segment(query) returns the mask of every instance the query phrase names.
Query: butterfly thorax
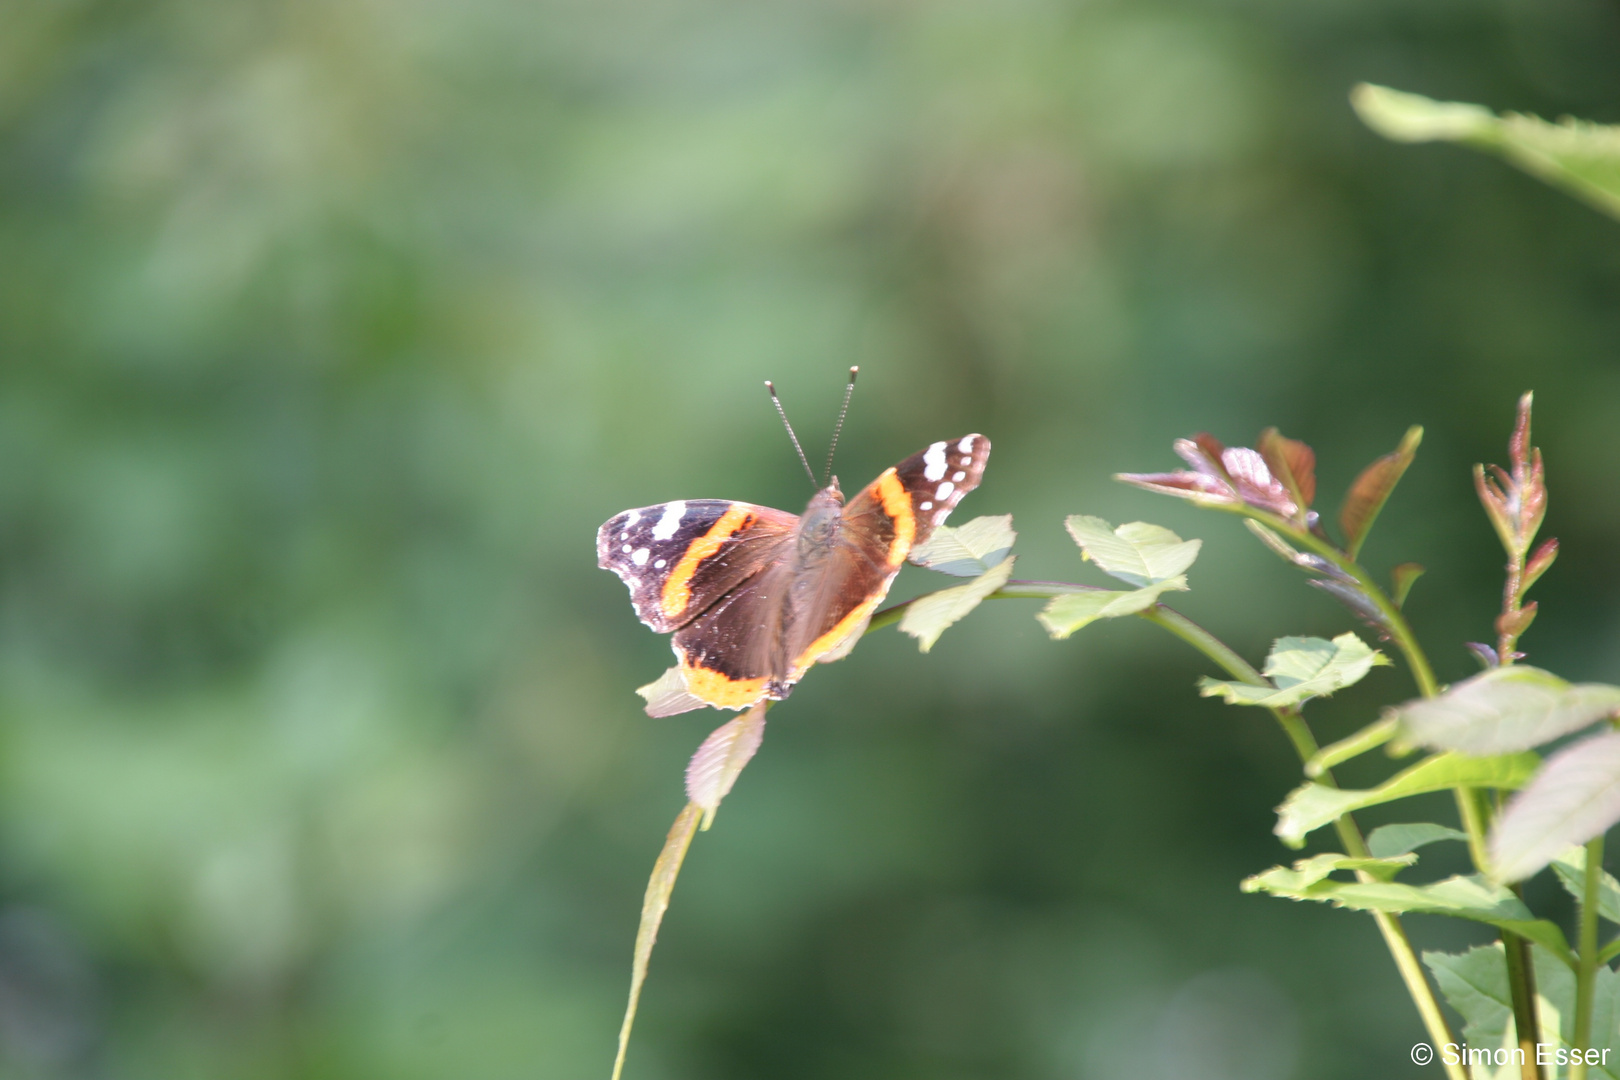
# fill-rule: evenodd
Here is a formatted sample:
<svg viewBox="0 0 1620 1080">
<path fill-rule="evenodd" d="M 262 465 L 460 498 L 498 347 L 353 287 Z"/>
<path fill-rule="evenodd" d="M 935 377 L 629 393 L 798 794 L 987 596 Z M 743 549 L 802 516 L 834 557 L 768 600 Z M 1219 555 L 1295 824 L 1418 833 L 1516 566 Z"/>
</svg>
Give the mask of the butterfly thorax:
<svg viewBox="0 0 1620 1080">
<path fill-rule="evenodd" d="M 829 485 L 814 496 L 800 519 L 796 541 L 797 560 L 801 566 L 808 567 L 823 562 L 837 542 L 842 522 L 844 499 L 835 478 Z"/>
</svg>

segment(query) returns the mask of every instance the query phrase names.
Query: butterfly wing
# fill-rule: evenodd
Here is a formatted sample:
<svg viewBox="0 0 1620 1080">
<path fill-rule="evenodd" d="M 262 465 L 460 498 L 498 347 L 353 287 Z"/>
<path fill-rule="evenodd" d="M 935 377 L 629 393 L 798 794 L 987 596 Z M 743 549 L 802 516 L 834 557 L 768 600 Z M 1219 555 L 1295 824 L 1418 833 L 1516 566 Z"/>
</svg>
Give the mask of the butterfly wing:
<svg viewBox="0 0 1620 1080">
<path fill-rule="evenodd" d="M 888 591 L 893 580 L 913 548 L 924 541 L 967 493 L 980 483 L 991 445 L 983 435 L 972 434 L 934 444 L 890 468 L 849 501 L 844 510 L 838 541 L 828 560 L 828 569 L 805 604 L 797 604 L 789 644 L 791 662 L 789 681 L 796 681 L 813 662 L 836 660 L 847 654 Z"/>
<path fill-rule="evenodd" d="M 799 520 L 794 514 L 746 503 L 726 500 L 684 500 L 626 511 L 609 520 L 597 531 L 598 565 L 619 575 L 630 590 L 633 607 L 642 622 L 663 634 L 687 625 L 738 586 L 778 560 L 784 545 L 790 541 Z"/>
</svg>

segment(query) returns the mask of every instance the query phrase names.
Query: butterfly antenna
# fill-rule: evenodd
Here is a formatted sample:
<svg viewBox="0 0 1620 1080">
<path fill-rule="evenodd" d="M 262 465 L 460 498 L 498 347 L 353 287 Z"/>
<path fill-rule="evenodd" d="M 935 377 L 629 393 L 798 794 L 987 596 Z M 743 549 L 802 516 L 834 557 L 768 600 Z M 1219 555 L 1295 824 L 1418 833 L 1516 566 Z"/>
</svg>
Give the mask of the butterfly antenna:
<svg viewBox="0 0 1620 1080">
<path fill-rule="evenodd" d="M 766 380 L 765 385 L 776 409 L 784 424 L 797 453 L 813 485 L 817 487 L 813 472 L 808 464 L 807 458 L 778 397 L 777 392 L 772 381 Z"/>
<path fill-rule="evenodd" d="M 855 383 L 858 372 L 858 366 L 851 366 L 849 373 L 849 378 L 843 403 L 835 427 L 828 453 L 824 478 L 822 483 L 823 487 L 830 481 L 833 458 L 852 396 Z"/>
</svg>

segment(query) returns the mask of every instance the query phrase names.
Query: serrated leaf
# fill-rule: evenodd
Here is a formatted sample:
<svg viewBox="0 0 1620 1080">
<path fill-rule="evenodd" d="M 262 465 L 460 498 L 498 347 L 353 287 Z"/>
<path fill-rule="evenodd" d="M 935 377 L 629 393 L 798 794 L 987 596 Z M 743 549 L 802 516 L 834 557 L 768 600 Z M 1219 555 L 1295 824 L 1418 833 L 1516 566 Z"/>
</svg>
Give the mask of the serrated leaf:
<svg viewBox="0 0 1620 1080">
<path fill-rule="evenodd" d="M 1555 123 L 1520 114 L 1496 115 L 1480 105 L 1437 101 L 1419 95 L 1363 84 L 1352 93 L 1352 103 L 1365 123 L 1387 138 L 1401 142 L 1451 141 L 1496 154 L 1539 179 L 1568 191 L 1611 216 L 1620 217 L 1620 128 L 1565 118 Z"/>
<path fill-rule="evenodd" d="M 665 717 L 707 707 L 708 703 L 690 693 L 680 666 L 668 668 L 656 681 L 635 689 L 635 693 L 643 697 L 647 703 L 645 709 L 647 715 L 655 717 Z"/>
<path fill-rule="evenodd" d="M 1429 844 L 1441 841 L 1468 841 L 1467 833 L 1434 823 L 1404 823 L 1386 825 L 1374 830 L 1367 838 L 1367 846 L 1373 856 L 1379 858 L 1390 858 L 1414 851 Z"/>
<path fill-rule="evenodd" d="M 1311 781 L 1294 790 L 1278 809 L 1278 821 L 1273 831 L 1289 846 L 1299 848 L 1307 834 L 1349 812 L 1414 795 L 1460 787 L 1516 789 L 1528 781 L 1541 761 L 1536 754 L 1530 752 L 1484 758 L 1448 753 L 1434 755 L 1414 765 L 1372 789 L 1339 789 Z"/>
<path fill-rule="evenodd" d="M 1413 700 L 1391 711 L 1398 725 L 1396 738 L 1404 743 L 1480 755 L 1498 754 L 1531 748 L 1587 726 L 1620 709 L 1620 688 L 1601 684 L 1571 684 L 1550 673 L 1525 665 L 1493 668 L 1457 683 L 1435 698 Z"/>
<path fill-rule="evenodd" d="M 1348 490 L 1341 507 L 1339 519 L 1345 539 L 1345 552 L 1354 560 L 1381 510 L 1414 458 L 1424 431 L 1419 425 L 1409 428 L 1396 450 L 1375 460 L 1359 475 Z"/>
<path fill-rule="evenodd" d="M 1199 685 L 1202 696 L 1221 696 L 1230 704 L 1277 708 L 1292 707 L 1312 698 L 1327 696 L 1362 679 L 1372 666 L 1391 663 L 1381 653 L 1370 648 L 1353 633 L 1344 633 L 1331 641 L 1312 637 L 1284 637 L 1276 641 L 1262 671 L 1274 684 L 1271 688 L 1205 677 Z"/>
<path fill-rule="evenodd" d="M 1459 875 L 1426 885 L 1414 885 L 1391 881 L 1345 882 L 1324 878 L 1302 888 L 1293 887 L 1296 872 L 1280 866 L 1243 881 L 1244 892 L 1262 891 L 1290 899 L 1329 902 L 1342 908 L 1398 914 L 1403 913 L 1442 914 L 1480 922 L 1513 932 L 1544 947 L 1567 963 L 1574 962 L 1562 930 L 1549 920 L 1539 919 L 1510 891 L 1487 881 L 1482 875 Z"/>
<path fill-rule="evenodd" d="M 1475 947 L 1462 954 L 1449 954 L 1433 951 L 1423 952 L 1422 959 L 1431 971 L 1442 994 L 1464 1019 L 1463 1039 L 1472 1046 L 1493 1048 L 1514 1045 L 1511 994 L 1505 956 L 1500 941 L 1488 945 Z"/>
<path fill-rule="evenodd" d="M 1493 876 L 1510 883 L 1531 876 L 1572 845 L 1583 843 L 1605 831 L 1620 818 L 1620 732 L 1606 732 L 1566 747 L 1550 757 L 1538 774 L 1511 800 L 1494 825 L 1488 843 Z"/>
<path fill-rule="evenodd" d="M 1170 530 L 1146 522 L 1131 522 L 1113 530 L 1104 519 L 1074 514 L 1066 519 L 1066 528 L 1087 557 L 1109 575 L 1139 588 L 1165 583 L 1182 575 L 1194 562 L 1201 546 L 1201 540 L 1183 541 Z"/>
<path fill-rule="evenodd" d="M 1178 577 L 1133 591 L 1096 590 L 1068 594 L 1052 599 L 1036 617 L 1054 639 L 1066 638 L 1079 629 L 1099 619 L 1135 614 L 1153 606 L 1165 591 L 1187 590 L 1185 576 Z"/>
<path fill-rule="evenodd" d="M 689 762 L 685 777 L 688 799 L 704 811 L 702 829 L 707 830 L 720 803 L 729 792 L 743 769 L 757 751 L 762 741 L 768 704 L 762 702 L 718 728 L 702 743 Z"/>
<path fill-rule="evenodd" d="M 1472 1047 L 1513 1047 L 1517 1045 L 1506 963 L 1500 941 L 1459 954 L 1424 952 L 1423 957 L 1443 995 L 1465 1020 L 1463 1038 Z M 1541 1027 L 1536 1039 L 1550 1058 L 1555 1048 L 1571 1046 L 1575 1013 L 1576 979 L 1565 963 L 1538 946 L 1531 950 Z M 1608 1065 L 1596 1064 L 1588 1069 L 1589 1080 L 1620 1080 L 1620 1020 L 1615 1009 L 1620 997 L 1620 976 L 1600 965 L 1594 982 L 1592 1028 L 1594 1049 L 1611 1048 Z M 1494 1075 L 1499 1078 L 1517 1080 L 1521 1070 L 1514 1063 Z"/>
<path fill-rule="evenodd" d="M 998 565 L 967 584 L 945 589 L 919 597 L 908 606 L 898 628 L 919 640 L 920 651 L 926 653 L 948 627 L 967 615 L 985 599 L 1005 584 L 1010 576 L 1016 557 L 1009 556 Z"/>
<path fill-rule="evenodd" d="M 959 577 L 976 577 L 999 565 L 1005 558 L 1015 542 L 1017 534 L 1011 527 L 1012 515 L 980 516 L 958 527 L 938 526 L 926 542 L 913 549 L 909 557 L 912 562 L 936 571 Z"/>
<path fill-rule="evenodd" d="M 1389 878 L 1401 869 L 1417 862 L 1417 856 L 1409 854 L 1390 858 L 1366 857 L 1353 857 L 1338 853 L 1324 853 L 1296 861 L 1291 868 L 1276 867 L 1245 880 L 1241 885 L 1245 892 L 1263 891 L 1277 895 L 1293 895 L 1307 890 L 1328 879 L 1332 872 L 1363 870 Z"/>
<path fill-rule="evenodd" d="M 622 1023 L 612 1078 L 618 1080 L 621 1075 L 638 1004 L 657 934 L 686 854 L 703 814 L 703 809 L 690 802 L 679 814 L 657 859 L 645 893 L 633 956 L 632 982 L 627 1007 Z"/>
<path fill-rule="evenodd" d="M 1586 847 L 1572 846 L 1550 864 L 1563 887 L 1578 901 L 1583 900 L 1586 868 Z M 1612 875 L 1600 869 L 1602 876 L 1599 886 L 1598 913 L 1610 922 L 1620 924 L 1620 882 Z"/>
</svg>

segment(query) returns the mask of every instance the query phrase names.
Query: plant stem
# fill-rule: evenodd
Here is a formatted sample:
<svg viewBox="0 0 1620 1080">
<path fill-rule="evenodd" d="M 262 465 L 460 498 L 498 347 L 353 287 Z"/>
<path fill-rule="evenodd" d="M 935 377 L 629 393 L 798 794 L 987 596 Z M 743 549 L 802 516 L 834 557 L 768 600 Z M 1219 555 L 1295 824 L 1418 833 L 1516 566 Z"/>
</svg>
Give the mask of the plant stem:
<svg viewBox="0 0 1620 1080">
<path fill-rule="evenodd" d="M 1436 1050 L 1456 1041 L 1398 916 L 1373 911 L 1373 917 Z M 1137 614 L 1190 644 L 1234 678 L 1250 685 L 1270 687 L 1271 683 L 1243 657 L 1210 632 L 1167 605 L 1158 604 Z M 1010 581 L 988 599 L 1021 598 L 1045 599 L 1080 592 L 1101 590 L 1068 582 Z M 1297 708 L 1270 709 L 1304 763 L 1319 749 L 1316 740 Z M 1351 814 L 1344 814 L 1333 823 L 1348 856 L 1367 857 L 1369 853 L 1363 837 Z M 869 631 L 899 622 L 910 601 L 877 612 L 869 624 Z M 1448 1080 L 1469 1080 L 1461 1064 L 1448 1064 L 1441 1058 Z M 1337 787 L 1330 772 L 1324 771 L 1318 782 Z M 1371 875 L 1359 870 L 1356 876 L 1362 883 L 1375 880 Z"/>
<path fill-rule="evenodd" d="M 1421 695 L 1426 698 L 1436 696 L 1438 685 L 1431 666 L 1402 611 L 1359 563 L 1347 557 L 1328 541 L 1281 518 L 1268 516 L 1264 520 L 1269 527 L 1286 533 L 1290 539 L 1332 563 L 1341 571 L 1354 579 L 1382 616 L 1395 643 L 1404 656 Z"/>
<path fill-rule="evenodd" d="M 1573 1036 L 1573 1049 L 1579 1053 L 1590 1046 L 1595 983 L 1598 962 L 1598 912 L 1603 870 L 1604 836 L 1600 834 L 1586 844 L 1584 880 L 1579 916 L 1576 1006 Z M 1586 1080 L 1587 1066 L 1583 1059 L 1571 1063 L 1569 1080 Z"/>
</svg>

